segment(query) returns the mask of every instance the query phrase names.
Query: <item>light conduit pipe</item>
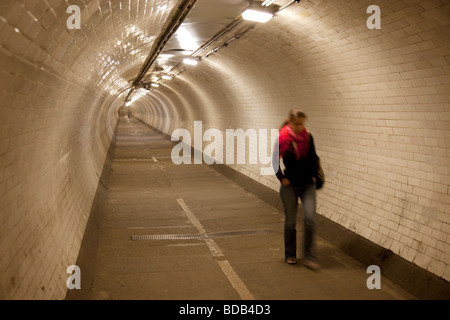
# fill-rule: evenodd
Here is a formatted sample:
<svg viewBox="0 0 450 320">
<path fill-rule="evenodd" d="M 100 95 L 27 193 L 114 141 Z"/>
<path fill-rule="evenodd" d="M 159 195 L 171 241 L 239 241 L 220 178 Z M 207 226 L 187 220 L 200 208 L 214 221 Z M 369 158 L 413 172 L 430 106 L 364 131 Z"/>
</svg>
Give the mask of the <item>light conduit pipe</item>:
<svg viewBox="0 0 450 320">
<path fill-rule="evenodd" d="M 184 0 L 182 4 L 179 6 L 174 18 L 167 28 L 160 37 L 156 44 L 144 63 L 136 78 L 132 84 L 132 88 L 134 88 L 138 85 L 145 76 L 150 68 L 156 60 L 163 49 L 172 36 L 173 36 L 180 26 L 184 21 L 193 8 L 197 1 L 198 0 Z M 126 101 L 129 99 L 132 93 L 133 89 L 132 89 L 128 95 Z"/>
</svg>

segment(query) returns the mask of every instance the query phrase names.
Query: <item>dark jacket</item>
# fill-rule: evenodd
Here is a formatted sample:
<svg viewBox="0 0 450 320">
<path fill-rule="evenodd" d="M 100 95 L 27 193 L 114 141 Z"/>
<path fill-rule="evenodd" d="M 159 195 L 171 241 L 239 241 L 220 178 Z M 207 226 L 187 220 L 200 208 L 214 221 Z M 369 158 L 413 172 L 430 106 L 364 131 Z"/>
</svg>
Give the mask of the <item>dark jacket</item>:
<svg viewBox="0 0 450 320">
<path fill-rule="evenodd" d="M 283 160 L 285 167 L 284 174 L 281 169 L 282 168 L 278 168 L 277 177 L 281 182 L 283 178 L 287 178 L 292 185 L 302 187 L 306 186 L 313 183 L 313 177 L 318 177 L 319 163 L 319 159 L 316 152 L 313 136 L 310 134 L 308 135 L 309 143 L 308 155 L 297 160 L 293 145 L 291 145 L 288 151 L 283 155 Z"/>
</svg>

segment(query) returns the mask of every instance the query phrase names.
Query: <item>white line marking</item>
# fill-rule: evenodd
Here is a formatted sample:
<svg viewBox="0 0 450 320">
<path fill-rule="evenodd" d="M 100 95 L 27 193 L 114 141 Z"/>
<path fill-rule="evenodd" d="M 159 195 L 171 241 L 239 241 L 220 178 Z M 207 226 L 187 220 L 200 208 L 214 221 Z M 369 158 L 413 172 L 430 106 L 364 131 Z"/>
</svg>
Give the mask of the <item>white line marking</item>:
<svg viewBox="0 0 450 320">
<path fill-rule="evenodd" d="M 200 233 L 206 233 L 206 231 L 199 220 L 197 218 L 193 212 L 188 207 L 183 199 L 177 199 L 177 201 L 179 204 L 181 206 L 191 222 L 197 229 L 199 232 Z"/>
<path fill-rule="evenodd" d="M 217 261 L 222 270 L 232 285 L 239 294 L 242 300 L 255 300 L 255 298 L 233 269 L 228 260 L 220 260 L 222 261 Z"/>
<path fill-rule="evenodd" d="M 219 265 L 222 271 L 225 275 L 233 287 L 238 293 L 242 300 L 254 300 L 256 299 L 236 273 L 232 267 L 228 260 L 220 260 L 218 259 L 216 260 Z M 177 201 L 184 211 L 191 222 L 197 229 L 201 233 L 206 233 L 206 231 L 201 223 L 192 211 L 188 207 L 183 199 L 177 199 Z M 203 239 L 205 242 L 213 257 L 218 258 L 224 257 L 224 256 L 220 248 L 217 244 L 213 239 Z"/>
<path fill-rule="evenodd" d="M 221 250 L 219 246 L 217 244 L 213 239 L 202 239 L 204 240 L 213 256 L 213 257 L 218 258 L 224 257 L 224 255 Z"/>
</svg>

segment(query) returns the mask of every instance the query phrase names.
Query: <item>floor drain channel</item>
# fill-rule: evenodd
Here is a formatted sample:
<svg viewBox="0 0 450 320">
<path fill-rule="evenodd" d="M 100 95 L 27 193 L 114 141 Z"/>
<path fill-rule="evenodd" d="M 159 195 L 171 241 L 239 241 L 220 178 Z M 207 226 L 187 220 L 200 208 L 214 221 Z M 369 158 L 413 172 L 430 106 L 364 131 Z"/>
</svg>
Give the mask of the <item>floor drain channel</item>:
<svg viewBox="0 0 450 320">
<path fill-rule="evenodd" d="M 211 233 L 197 234 L 177 234 L 155 235 L 135 235 L 131 236 L 132 241 L 149 240 L 176 240 L 199 239 L 215 238 L 226 237 L 242 236 L 251 235 L 259 235 L 274 234 L 277 232 L 273 230 L 246 230 L 242 231 L 220 232 Z"/>
</svg>

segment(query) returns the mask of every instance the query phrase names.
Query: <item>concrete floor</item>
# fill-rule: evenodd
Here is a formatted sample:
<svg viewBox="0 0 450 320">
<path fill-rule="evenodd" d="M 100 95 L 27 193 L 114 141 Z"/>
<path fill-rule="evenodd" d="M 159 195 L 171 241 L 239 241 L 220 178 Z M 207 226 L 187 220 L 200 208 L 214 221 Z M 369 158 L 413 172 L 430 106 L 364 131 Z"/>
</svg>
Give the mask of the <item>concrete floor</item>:
<svg viewBox="0 0 450 320">
<path fill-rule="evenodd" d="M 366 285 L 367 268 L 323 239 L 317 239 L 317 249 L 322 269 L 316 272 L 308 269 L 300 263 L 294 266 L 284 263 L 283 226 L 283 213 L 243 189 L 207 165 L 174 165 L 170 158 L 173 144 L 136 120 L 120 118 L 117 141 L 104 211 L 102 217 L 98 256 L 95 265 L 94 285 L 91 299 L 208 300 L 228 300 L 247 299 L 270 300 L 325 299 L 416 299 L 411 295 L 382 276 L 380 290 L 369 290 Z M 137 235 L 191 234 L 264 229 L 273 233 L 261 235 L 243 235 L 202 239 L 150 240 L 133 241 L 131 237 Z M 302 240 L 300 222 L 298 240 Z"/>
</svg>

